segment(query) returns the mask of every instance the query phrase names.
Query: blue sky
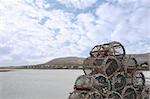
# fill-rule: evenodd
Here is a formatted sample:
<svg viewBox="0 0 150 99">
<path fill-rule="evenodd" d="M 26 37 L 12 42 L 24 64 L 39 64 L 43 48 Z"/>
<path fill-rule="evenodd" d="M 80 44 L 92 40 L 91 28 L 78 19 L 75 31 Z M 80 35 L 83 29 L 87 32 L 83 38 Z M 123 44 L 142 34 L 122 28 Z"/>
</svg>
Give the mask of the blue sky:
<svg viewBox="0 0 150 99">
<path fill-rule="evenodd" d="M 0 66 L 9 65 L 18 65 L 33 64 L 42 63 L 50 60 L 57 57 L 68 56 L 81 56 L 86 57 L 89 55 L 89 51 L 94 45 L 116 40 L 120 42 L 125 46 L 127 53 L 143 53 L 150 52 L 150 0 L 0 0 Z"/>
</svg>

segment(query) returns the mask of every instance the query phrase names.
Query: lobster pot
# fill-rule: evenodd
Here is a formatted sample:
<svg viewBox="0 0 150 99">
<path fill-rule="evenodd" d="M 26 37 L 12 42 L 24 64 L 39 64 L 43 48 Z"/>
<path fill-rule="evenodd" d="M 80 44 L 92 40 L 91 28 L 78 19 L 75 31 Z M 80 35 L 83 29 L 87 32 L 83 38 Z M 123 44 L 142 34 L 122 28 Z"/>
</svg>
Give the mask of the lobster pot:
<svg viewBox="0 0 150 99">
<path fill-rule="evenodd" d="M 133 83 L 133 76 L 137 69 L 137 62 L 135 58 L 129 57 L 127 58 L 123 61 L 123 63 L 125 67 L 125 71 L 127 82 L 128 85 L 132 85 Z"/>
<path fill-rule="evenodd" d="M 138 66 L 136 59 L 132 57 L 129 57 L 123 61 L 123 63 L 125 66 L 125 71 L 128 75 L 126 76 L 132 77 L 134 73 L 137 69 L 137 64 Z"/>
<path fill-rule="evenodd" d="M 86 75 L 92 74 L 103 73 L 103 69 L 102 64 L 104 60 L 104 58 L 92 58 L 90 57 L 84 60 L 83 70 Z"/>
<path fill-rule="evenodd" d="M 101 45 L 96 45 L 90 52 L 90 56 L 93 57 L 101 57 L 112 56 L 116 56 L 122 58 L 125 56 L 125 50 L 123 46 L 123 45 L 118 42 L 114 42 L 116 41 L 109 43 L 108 43 Z"/>
<path fill-rule="evenodd" d="M 84 63 L 84 67 L 83 69 L 84 73 L 88 75 L 91 74 L 96 74 L 100 73 L 106 75 L 108 77 L 109 77 L 113 76 L 116 72 L 120 70 L 121 66 L 118 64 L 120 64 L 116 58 L 112 56 L 109 56 L 105 58 L 92 58 L 86 59 Z"/>
<path fill-rule="evenodd" d="M 149 88 L 145 87 L 142 92 L 142 99 L 150 99 L 150 89 Z"/>
<path fill-rule="evenodd" d="M 116 73 L 112 80 L 112 87 L 114 91 L 121 91 L 126 85 L 126 81 L 127 83 L 124 73 L 119 73 L 118 71 L 117 75 Z"/>
<path fill-rule="evenodd" d="M 129 85 L 133 85 L 133 78 L 131 77 L 126 77 L 126 82 L 127 80 L 126 84 Z"/>
<path fill-rule="evenodd" d="M 138 71 L 134 73 L 133 78 L 133 84 L 134 88 L 138 91 L 142 91 L 145 86 L 145 78 L 143 73 L 142 72 L 138 72 Z"/>
<path fill-rule="evenodd" d="M 88 90 L 92 89 L 93 85 L 95 79 L 91 76 L 86 75 L 82 75 L 80 76 L 76 79 L 75 86 L 74 86 L 76 90 Z"/>
<path fill-rule="evenodd" d="M 122 94 L 123 99 L 137 99 L 137 93 L 135 89 L 131 86 L 128 86 L 123 89 Z"/>
<path fill-rule="evenodd" d="M 86 58 L 83 63 L 83 70 L 86 76 L 87 75 L 88 75 L 92 73 L 92 67 L 91 69 L 90 65 L 92 62 L 91 63 L 92 59 L 93 58 L 88 57 L 90 58 Z"/>
<path fill-rule="evenodd" d="M 73 91 L 70 95 L 68 99 L 103 99 L 102 95 L 98 92 L 96 91 L 79 91 L 75 90 L 77 91 Z"/>
<path fill-rule="evenodd" d="M 104 73 L 107 77 L 111 77 L 116 73 L 118 72 L 116 71 L 119 71 L 121 67 L 119 64 L 118 60 L 114 57 L 112 56 L 110 56 L 106 58 L 103 63 L 104 69 Z"/>
<path fill-rule="evenodd" d="M 112 42 L 111 45 L 111 50 L 113 51 L 113 55 L 122 59 L 125 55 L 126 54 L 125 49 L 121 43 L 117 42 Z"/>
<path fill-rule="evenodd" d="M 108 95 L 106 99 L 123 99 L 120 93 L 119 93 L 115 91 L 111 91 Z"/>
<path fill-rule="evenodd" d="M 103 99 L 102 95 L 97 91 L 91 91 L 93 92 L 89 92 L 89 99 Z"/>
<path fill-rule="evenodd" d="M 101 74 L 98 74 L 94 75 L 95 80 L 96 78 L 96 83 L 94 83 L 94 88 L 98 90 L 102 95 L 106 96 L 109 91 L 111 90 L 111 86 L 110 82 L 107 77 Z"/>
</svg>

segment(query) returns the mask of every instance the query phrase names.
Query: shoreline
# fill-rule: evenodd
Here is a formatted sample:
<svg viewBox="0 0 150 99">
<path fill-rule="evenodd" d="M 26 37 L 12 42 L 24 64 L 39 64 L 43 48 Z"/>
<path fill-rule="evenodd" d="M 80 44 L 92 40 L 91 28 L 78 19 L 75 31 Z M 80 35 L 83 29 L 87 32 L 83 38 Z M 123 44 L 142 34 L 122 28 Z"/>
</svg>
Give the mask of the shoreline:
<svg viewBox="0 0 150 99">
<path fill-rule="evenodd" d="M 0 72 L 4 72 L 15 71 L 13 69 L 0 69 Z"/>
</svg>

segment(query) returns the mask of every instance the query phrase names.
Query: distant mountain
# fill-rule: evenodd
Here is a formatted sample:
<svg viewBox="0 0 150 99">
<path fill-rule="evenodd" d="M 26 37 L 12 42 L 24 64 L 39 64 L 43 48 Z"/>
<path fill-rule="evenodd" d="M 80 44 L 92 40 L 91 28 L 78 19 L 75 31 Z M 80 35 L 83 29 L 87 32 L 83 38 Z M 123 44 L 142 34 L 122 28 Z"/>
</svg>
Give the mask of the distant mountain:
<svg viewBox="0 0 150 99">
<path fill-rule="evenodd" d="M 78 66 L 79 65 L 83 65 L 83 62 L 85 58 L 77 57 L 60 57 L 62 58 L 57 58 L 50 61 L 44 64 L 49 65 L 68 65 L 66 66 L 70 65 L 73 65 L 74 67 L 74 65 Z"/>
</svg>

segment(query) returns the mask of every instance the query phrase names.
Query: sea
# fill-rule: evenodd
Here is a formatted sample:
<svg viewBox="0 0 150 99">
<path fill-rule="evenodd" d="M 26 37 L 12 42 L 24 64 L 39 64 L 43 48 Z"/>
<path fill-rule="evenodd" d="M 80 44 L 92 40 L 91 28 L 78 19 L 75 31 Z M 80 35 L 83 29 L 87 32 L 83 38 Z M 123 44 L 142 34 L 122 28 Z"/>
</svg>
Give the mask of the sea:
<svg viewBox="0 0 150 99">
<path fill-rule="evenodd" d="M 0 99 L 67 99 L 71 91 L 72 92 L 73 90 L 73 86 L 77 77 L 84 74 L 82 70 L 17 70 L 19 71 L 1 72 L 0 73 Z M 150 83 L 150 72 L 144 72 L 145 76 L 147 79 L 147 83 Z"/>
</svg>

